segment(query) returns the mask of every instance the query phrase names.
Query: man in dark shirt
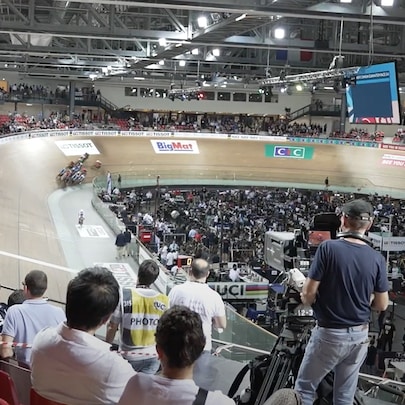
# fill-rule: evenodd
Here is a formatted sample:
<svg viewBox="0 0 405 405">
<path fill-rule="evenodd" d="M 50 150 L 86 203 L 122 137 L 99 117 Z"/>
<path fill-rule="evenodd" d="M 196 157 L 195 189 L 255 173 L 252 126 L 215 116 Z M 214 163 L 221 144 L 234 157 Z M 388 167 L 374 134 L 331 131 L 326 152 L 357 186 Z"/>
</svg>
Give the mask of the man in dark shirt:
<svg viewBox="0 0 405 405">
<path fill-rule="evenodd" d="M 126 244 L 125 245 L 124 255 L 128 257 L 130 256 L 130 245 L 132 237 L 131 231 L 127 228 L 126 229 L 124 233 L 125 239 Z"/>
<path fill-rule="evenodd" d="M 317 250 L 300 298 L 304 304 L 313 306 L 317 324 L 313 331 L 302 361 L 295 386 L 302 398 L 302 405 L 312 405 L 318 385 L 329 372 L 334 370 L 334 405 L 352 404 L 356 390 L 359 370 L 367 354 L 368 344 L 368 326 L 372 308 L 381 311 L 388 307 L 388 282 L 385 261 L 382 255 L 371 248 L 364 240 L 364 234 L 370 229 L 373 219 L 373 207 L 365 200 L 354 200 L 342 206 L 341 225 L 342 236 L 336 240 L 328 240 L 321 243 Z"/>
<path fill-rule="evenodd" d="M 116 237 L 115 245 L 117 250 L 117 254 L 116 258 L 119 259 L 123 258 L 123 257 L 125 253 L 126 239 L 124 233 L 121 231 Z"/>
<path fill-rule="evenodd" d="M 391 318 L 388 318 L 384 323 L 379 337 L 380 341 L 380 347 L 382 351 L 386 351 L 388 345 L 388 351 L 392 352 L 392 347 L 393 341 L 395 334 L 396 329 L 394 324 Z"/>
</svg>

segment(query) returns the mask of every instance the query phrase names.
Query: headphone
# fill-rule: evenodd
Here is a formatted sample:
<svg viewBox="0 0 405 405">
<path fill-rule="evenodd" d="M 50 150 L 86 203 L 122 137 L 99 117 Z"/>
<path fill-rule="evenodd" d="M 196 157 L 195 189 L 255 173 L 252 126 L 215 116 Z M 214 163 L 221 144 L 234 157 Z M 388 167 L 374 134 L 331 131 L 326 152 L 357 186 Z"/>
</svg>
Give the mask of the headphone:
<svg viewBox="0 0 405 405">
<path fill-rule="evenodd" d="M 336 238 L 351 238 L 360 240 L 364 242 L 370 246 L 373 247 L 373 243 L 371 239 L 364 235 L 358 232 L 339 232 L 338 234 L 337 232 Z"/>
</svg>

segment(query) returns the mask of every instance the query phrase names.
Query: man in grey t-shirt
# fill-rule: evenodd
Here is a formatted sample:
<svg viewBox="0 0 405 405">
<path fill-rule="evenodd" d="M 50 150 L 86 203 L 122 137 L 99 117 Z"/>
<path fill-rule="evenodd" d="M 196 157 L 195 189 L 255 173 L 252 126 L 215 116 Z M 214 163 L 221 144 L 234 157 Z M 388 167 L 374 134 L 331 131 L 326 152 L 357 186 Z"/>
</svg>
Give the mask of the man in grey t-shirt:
<svg viewBox="0 0 405 405">
<path fill-rule="evenodd" d="M 25 296 L 28 298 L 21 304 L 14 305 L 8 309 L 4 322 L 1 338 L 2 342 L 10 344 L 1 346 L 1 358 L 9 358 L 13 356 L 13 349 L 11 346 L 12 342 L 31 345 L 37 333 L 45 327 L 56 326 L 66 319 L 64 311 L 60 308 L 49 304 L 43 296 L 47 288 L 47 276 L 43 271 L 37 270 L 33 270 L 26 275 L 23 283 Z M 20 366 L 30 368 L 30 363 L 31 349 L 22 347 L 15 347 L 15 354 Z"/>
</svg>

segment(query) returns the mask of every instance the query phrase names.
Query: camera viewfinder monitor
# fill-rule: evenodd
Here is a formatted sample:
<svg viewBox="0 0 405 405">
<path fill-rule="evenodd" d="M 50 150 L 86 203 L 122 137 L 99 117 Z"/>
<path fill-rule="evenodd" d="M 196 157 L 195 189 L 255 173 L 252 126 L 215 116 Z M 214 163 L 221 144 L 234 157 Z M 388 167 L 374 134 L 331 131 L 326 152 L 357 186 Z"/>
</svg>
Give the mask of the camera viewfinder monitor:
<svg viewBox="0 0 405 405">
<path fill-rule="evenodd" d="M 331 232 L 329 231 L 311 230 L 309 231 L 308 240 L 308 247 L 318 247 L 323 241 L 331 239 Z"/>
</svg>

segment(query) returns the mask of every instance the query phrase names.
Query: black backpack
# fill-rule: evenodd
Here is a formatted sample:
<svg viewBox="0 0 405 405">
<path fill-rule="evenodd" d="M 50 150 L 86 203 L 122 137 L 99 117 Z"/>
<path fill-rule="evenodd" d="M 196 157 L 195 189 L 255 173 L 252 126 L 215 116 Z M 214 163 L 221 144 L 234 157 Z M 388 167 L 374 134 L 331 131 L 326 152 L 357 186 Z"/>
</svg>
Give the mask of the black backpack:
<svg viewBox="0 0 405 405">
<path fill-rule="evenodd" d="M 260 389 L 263 383 L 266 373 L 271 361 L 271 354 L 264 354 L 256 357 L 243 367 L 235 378 L 229 390 L 228 396 L 233 399 L 240 386 L 243 380 L 245 375 L 250 371 L 250 384 L 242 398 L 238 396 L 235 399 L 237 404 L 253 405 L 258 395 Z"/>
<path fill-rule="evenodd" d="M 266 354 L 258 356 L 243 367 L 235 378 L 229 390 L 228 395 L 231 398 L 235 398 L 236 404 L 245 405 L 254 405 L 264 381 L 268 368 L 272 361 L 272 357 L 276 354 Z M 333 372 L 329 372 L 321 382 L 317 390 L 318 399 L 314 403 L 314 405 L 333 405 Z M 250 371 L 250 385 L 242 396 L 234 397 L 248 371 Z M 268 393 L 268 397 L 276 390 L 282 388 L 291 388 L 291 384 L 287 383 L 285 387 L 279 387 L 275 389 L 276 381 L 273 381 Z M 357 389 L 353 404 L 356 405 L 363 405 L 364 402 L 360 393 Z M 300 364 L 295 364 L 297 373 Z M 277 377 L 279 369 L 275 374 Z"/>
</svg>

